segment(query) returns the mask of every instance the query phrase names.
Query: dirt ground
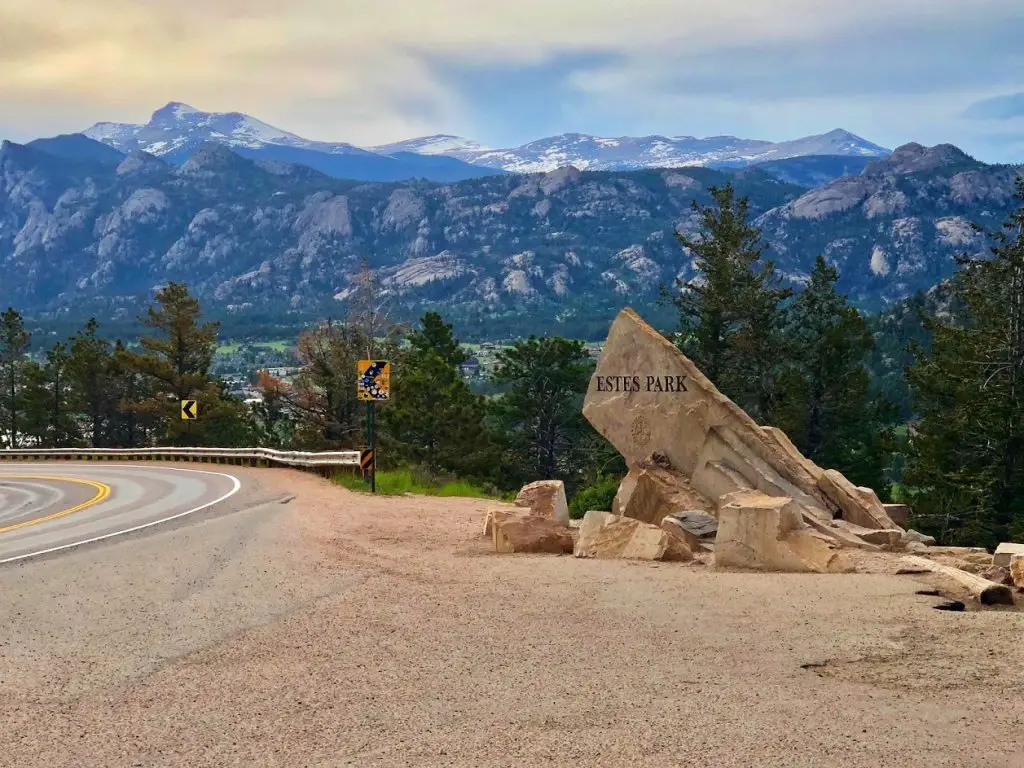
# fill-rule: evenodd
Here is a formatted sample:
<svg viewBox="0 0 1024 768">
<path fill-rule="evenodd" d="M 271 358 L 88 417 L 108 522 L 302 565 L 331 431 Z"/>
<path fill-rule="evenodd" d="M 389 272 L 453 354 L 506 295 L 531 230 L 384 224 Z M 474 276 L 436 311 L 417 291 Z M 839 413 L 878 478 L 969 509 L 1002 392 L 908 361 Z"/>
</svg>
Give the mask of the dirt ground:
<svg viewBox="0 0 1024 768">
<path fill-rule="evenodd" d="M 931 610 L 937 599 L 914 594 L 922 585 L 911 578 L 880 575 L 773 575 L 717 572 L 706 565 L 577 560 L 571 557 L 489 554 L 479 535 L 487 501 L 355 495 L 312 476 L 281 470 L 241 470 L 247 492 L 232 504 L 187 525 L 0 571 L 0 766 L 654 766 L 858 766 L 915 767 L 1024 766 L 1024 614 L 987 611 L 956 613 Z"/>
</svg>

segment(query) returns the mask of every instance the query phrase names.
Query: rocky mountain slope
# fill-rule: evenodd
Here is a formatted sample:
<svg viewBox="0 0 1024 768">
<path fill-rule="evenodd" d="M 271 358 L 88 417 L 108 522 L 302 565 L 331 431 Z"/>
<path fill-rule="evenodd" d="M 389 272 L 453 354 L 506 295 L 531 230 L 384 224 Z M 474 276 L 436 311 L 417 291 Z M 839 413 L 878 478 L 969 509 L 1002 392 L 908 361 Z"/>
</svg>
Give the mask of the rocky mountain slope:
<svg viewBox="0 0 1024 768">
<path fill-rule="evenodd" d="M 182 162 L 204 142 L 223 143 L 242 156 L 304 164 L 333 177 L 377 181 L 395 181 L 422 177 L 436 181 L 454 181 L 505 172 L 525 173 L 548 172 L 569 164 L 582 170 L 629 170 L 691 166 L 732 167 L 811 156 L 845 157 L 853 160 L 886 156 L 890 151 L 843 130 L 777 143 L 726 136 L 706 138 L 657 136 L 605 138 L 575 133 L 545 138 L 518 147 L 494 150 L 468 139 L 449 135 L 437 135 L 363 149 L 347 143 L 311 141 L 241 113 L 208 113 L 175 101 L 155 111 L 147 124 L 99 123 L 86 130 L 84 135 L 126 154 L 139 149 L 174 163 Z"/>
<path fill-rule="evenodd" d="M 367 258 L 402 311 L 413 313 L 428 305 L 441 307 L 452 317 L 497 323 L 500 318 L 605 320 L 621 306 L 654 307 L 660 285 L 689 272 L 690 263 L 673 236 L 673 230 L 695 231 L 691 200 L 709 201 L 708 186 L 732 180 L 741 195 L 747 195 L 782 273 L 799 283 L 821 251 L 840 266 L 843 288 L 864 306 L 877 306 L 930 286 L 952 271 L 954 253 L 983 248 L 968 223 L 997 224 L 1009 210 L 1015 169 L 980 164 L 952 147 L 903 146 L 890 157 L 875 161 L 862 174 L 810 190 L 780 181 L 756 168 L 736 170 L 693 168 L 623 172 L 583 172 L 567 167 L 546 174 L 493 176 L 450 183 L 364 183 L 332 179 L 303 166 L 240 157 L 221 144 L 203 144 L 180 166 L 136 150 L 115 167 L 97 158 L 74 160 L 8 142 L 0 148 L 0 303 L 40 311 L 134 313 L 156 285 L 171 279 L 188 281 L 208 303 L 237 312 L 340 312 L 361 259 Z"/>
</svg>

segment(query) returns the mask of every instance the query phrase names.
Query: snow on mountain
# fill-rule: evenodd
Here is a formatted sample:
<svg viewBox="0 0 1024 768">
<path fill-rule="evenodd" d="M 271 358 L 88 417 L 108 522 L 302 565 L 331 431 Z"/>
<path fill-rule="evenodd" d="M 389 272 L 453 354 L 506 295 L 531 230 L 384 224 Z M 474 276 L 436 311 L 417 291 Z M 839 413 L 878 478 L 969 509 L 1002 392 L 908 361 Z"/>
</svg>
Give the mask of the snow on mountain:
<svg viewBox="0 0 1024 768">
<path fill-rule="evenodd" d="M 654 167 L 745 165 L 772 160 L 815 155 L 884 157 L 889 154 L 888 150 L 841 129 L 829 133 L 776 143 L 725 136 L 698 138 L 690 136 L 602 137 L 572 133 L 541 139 L 515 148 L 491 150 L 452 149 L 443 152 L 476 165 L 522 173 L 548 172 L 563 165 L 572 165 L 582 170 L 623 171 Z"/>
<path fill-rule="evenodd" d="M 474 141 L 453 135 L 439 134 L 368 148 L 369 150 L 380 154 L 389 155 L 401 152 L 410 152 L 425 155 L 441 155 L 458 156 L 458 153 L 486 151 L 490 149 Z"/>
</svg>

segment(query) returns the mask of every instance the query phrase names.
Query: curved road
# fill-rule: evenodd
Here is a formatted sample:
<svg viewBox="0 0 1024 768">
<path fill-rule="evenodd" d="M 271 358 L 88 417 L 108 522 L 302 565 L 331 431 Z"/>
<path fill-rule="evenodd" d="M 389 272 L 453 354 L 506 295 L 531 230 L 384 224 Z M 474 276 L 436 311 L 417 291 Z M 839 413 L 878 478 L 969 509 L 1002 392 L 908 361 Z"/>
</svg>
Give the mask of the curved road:
<svg viewBox="0 0 1024 768">
<path fill-rule="evenodd" d="M 121 465 L 112 462 L 99 464 L 60 463 L 56 464 L 21 463 L 0 465 L 0 564 L 58 551 L 128 533 L 194 513 L 227 499 L 240 489 L 237 477 L 222 472 L 144 465 Z"/>
</svg>

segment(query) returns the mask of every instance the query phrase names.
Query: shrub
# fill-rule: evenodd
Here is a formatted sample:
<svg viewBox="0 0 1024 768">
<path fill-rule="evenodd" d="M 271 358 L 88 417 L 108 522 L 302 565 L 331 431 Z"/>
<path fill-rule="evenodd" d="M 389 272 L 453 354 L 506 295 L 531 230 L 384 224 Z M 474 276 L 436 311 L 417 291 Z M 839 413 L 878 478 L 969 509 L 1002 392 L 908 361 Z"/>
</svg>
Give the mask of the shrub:
<svg viewBox="0 0 1024 768">
<path fill-rule="evenodd" d="M 606 475 L 601 477 L 594 483 L 579 490 L 573 498 L 569 508 L 570 517 L 574 519 L 582 518 L 586 512 L 591 510 L 600 511 L 611 511 L 612 502 L 617 492 L 621 479 L 612 475 Z"/>
</svg>

